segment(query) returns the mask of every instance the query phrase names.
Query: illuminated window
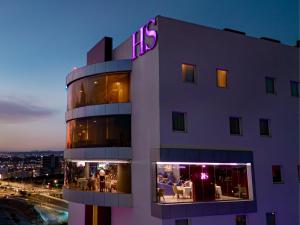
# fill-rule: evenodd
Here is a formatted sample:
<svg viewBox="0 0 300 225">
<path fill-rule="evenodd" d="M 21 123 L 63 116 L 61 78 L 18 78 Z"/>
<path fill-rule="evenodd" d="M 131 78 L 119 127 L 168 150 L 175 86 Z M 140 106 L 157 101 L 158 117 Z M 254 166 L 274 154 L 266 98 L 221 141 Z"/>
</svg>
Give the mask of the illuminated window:
<svg viewBox="0 0 300 225">
<path fill-rule="evenodd" d="M 241 118 L 239 117 L 231 117 L 229 118 L 230 126 L 230 134 L 233 135 L 242 135 L 241 124 Z"/>
<path fill-rule="evenodd" d="M 247 219 L 246 215 L 237 215 L 236 218 L 236 225 L 247 225 L 246 220 Z"/>
<path fill-rule="evenodd" d="M 217 87 L 222 88 L 227 88 L 228 86 L 227 80 L 228 78 L 228 71 L 219 69 L 218 68 L 216 73 L 217 77 Z"/>
<path fill-rule="evenodd" d="M 259 120 L 260 128 L 260 135 L 263 136 L 270 136 L 269 121 L 268 119 L 261 119 Z"/>
<path fill-rule="evenodd" d="M 276 225 L 275 213 L 273 212 L 271 213 L 266 213 L 266 217 L 267 225 Z"/>
<path fill-rule="evenodd" d="M 290 81 L 291 96 L 298 97 L 299 97 L 299 82 L 294 81 Z"/>
<path fill-rule="evenodd" d="M 180 112 L 172 112 L 172 125 L 173 131 L 177 131 L 186 132 L 186 113 Z"/>
<path fill-rule="evenodd" d="M 243 200 L 253 200 L 253 194 L 251 164 L 249 163 L 223 163 L 213 162 L 209 163 L 199 162 L 157 162 L 155 170 L 156 176 L 156 183 L 155 187 L 157 192 L 157 197 L 156 202 L 163 204 L 185 203 L 200 202 L 238 201 Z"/>
<path fill-rule="evenodd" d="M 105 192 L 116 193 L 131 193 L 131 164 L 127 161 L 97 161 L 99 160 L 91 161 L 93 160 L 83 161 L 74 160 L 70 161 L 68 159 L 65 163 L 64 185 L 66 188 L 75 189 L 83 191 Z"/>
<path fill-rule="evenodd" d="M 82 118 L 71 120 L 67 122 L 67 148 L 77 148 L 100 147 L 131 147 L 131 119 L 130 115 L 115 115 L 113 116 L 101 116 Z"/>
<path fill-rule="evenodd" d="M 193 83 L 195 82 L 195 66 L 193 65 L 186 64 L 182 64 L 181 68 L 182 70 L 182 77 L 183 81 Z"/>
<path fill-rule="evenodd" d="M 75 81 L 68 86 L 68 110 L 89 105 L 94 105 L 116 103 L 130 102 L 129 94 L 130 90 L 130 81 L 129 74 L 125 73 L 112 73 L 110 74 L 100 74 L 83 78 Z"/>
<path fill-rule="evenodd" d="M 272 167 L 272 171 L 273 183 L 283 183 L 283 181 L 281 171 L 282 170 L 280 165 L 273 165 Z"/>
<path fill-rule="evenodd" d="M 275 89 L 275 78 L 270 77 L 266 77 L 265 79 L 265 83 L 266 93 L 269 94 L 276 94 Z"/>
</svg>

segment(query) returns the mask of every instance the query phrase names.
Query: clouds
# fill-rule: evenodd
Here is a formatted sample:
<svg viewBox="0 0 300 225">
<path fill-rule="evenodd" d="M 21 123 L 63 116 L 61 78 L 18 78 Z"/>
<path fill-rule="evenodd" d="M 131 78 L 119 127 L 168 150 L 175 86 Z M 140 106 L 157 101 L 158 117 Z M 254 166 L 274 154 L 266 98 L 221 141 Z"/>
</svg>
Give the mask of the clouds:
<svg viewBox="0 0 300 225">
<path fill-rule="evenodd" d="M 0 123 L 9 124 L 28 122 L 36 120 L 43 118 L 46 118 L 55 114 L 57 111 L 46 107 L 33 104 L 32 103 L 25 100 L 11 98 L 13 99 L 0 99 Z"/>
</svg>

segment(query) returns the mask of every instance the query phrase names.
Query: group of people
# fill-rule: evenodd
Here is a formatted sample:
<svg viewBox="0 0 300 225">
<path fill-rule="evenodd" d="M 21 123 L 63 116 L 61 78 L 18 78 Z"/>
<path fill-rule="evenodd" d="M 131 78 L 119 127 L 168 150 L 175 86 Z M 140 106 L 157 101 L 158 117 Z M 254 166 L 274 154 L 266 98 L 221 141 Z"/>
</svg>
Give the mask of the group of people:
<svg viewBox="0 0 300 225">
<path fill-rule="evenodd" d="M 79 188 L 82 190 L 89 191 L 110 192 L 117 189 L 117 176 L 115 172 L 112 168 L 98 168 L 95 166 L 90 166 L 88 172 L 84 166 L 79 166 L 73 163 L 69 163 L 65 168 L 65 179 L 64 183 L 65 187 L 70 188 L 75 188 L 73 189 Z"/>
<path fill-rule="evenodd" d="M 96 191 L 99 190 L 100 192 L 104 192 L 105 190 L 105 181 L 107 176 L 104 170 L 99 170 L 101 171 L 98 171 L 88 178 L 87 186 L 88 190 Z"/>
</svg>

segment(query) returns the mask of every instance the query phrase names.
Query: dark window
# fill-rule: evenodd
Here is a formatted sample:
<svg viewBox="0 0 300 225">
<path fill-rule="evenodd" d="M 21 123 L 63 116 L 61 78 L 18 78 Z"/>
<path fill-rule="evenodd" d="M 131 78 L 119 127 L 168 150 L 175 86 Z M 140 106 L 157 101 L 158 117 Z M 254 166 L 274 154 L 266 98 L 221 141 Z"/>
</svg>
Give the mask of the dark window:
<svg viewBox="0 0 300 225">
<path fill-rule="evenodd" d="M 241 126 L 240 124 L 241 118 L 237 117 L 231 117 L 229 118 L 230 124 L 230 134 L 233 135 L 240 135 L 242 134 L 241 130 Z"/>
<path fill-rule="evenodd" d="M 266 217 L 267 225 L 276 225 L 275 217 L 275 213 L 274 212 L 272 213 L 266 213 Z"/>
<path fill-rule="evenodd" d="M 189 225 L 189 223 L 188 219 L 182 219 L 178 220 L 175 220 L 175 225 Z"/>
<path fill-rule="evenodd" d="M 297 166 L 298 174 L 298 179 L 300 182 L 300 165 Z"/>
<path fill-rule="evenodd" d="M 195 82 L 195 66 L 193 65 L 186 64 L 182 64 L 182 77 L 183 81 L 193 83 Z"/>
<path fill-rule="evenodd" d="M 172 112 L 172 125 L 173 131 L 180 131 L 185 132 L 186 130 L 185 119 L 186 121 L 186 113 L 180 112 Z"/>
<path fill-rule="evenodd" d="M 299 82 L 294 81 L 290 81 L 291 95 L 291 96 L 298 97 L 299 97 Z"/>
<path fill-rule="evenodd" d="M 261 119 L 259 120 L 260 126 L 260 135 L 265 136 L 270 136 L 269 121 L 268 119 Z"/>
<path fill-rule="evenodd" d="M 237 215 L 236 218 L 236 225 L 246 225 L 247 224 L 246 221 L 246 217 L 247 219 L 246 215 Z"/>
<path fill-rule="evenodd" d="M 273 164 L 272 169 L 273 183 L 281 183 L 283 182 L 282 177 L 281 170 L 281 166 L 279 165 L 274 165 Z"/>
<path fill-rule="evenodd" d="M 266 89 L 266 93 L 271 94 L 275 94 L 275 78 L 270 77 L 266 77 L 265 80 Z"/>
</svg>

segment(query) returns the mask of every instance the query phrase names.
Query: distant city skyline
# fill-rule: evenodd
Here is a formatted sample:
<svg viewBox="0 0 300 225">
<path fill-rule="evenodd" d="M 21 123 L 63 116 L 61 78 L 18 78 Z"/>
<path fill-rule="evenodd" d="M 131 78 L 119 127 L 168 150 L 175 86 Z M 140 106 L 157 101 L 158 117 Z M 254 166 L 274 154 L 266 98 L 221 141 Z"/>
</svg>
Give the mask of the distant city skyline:
<svg viewBox="0 0 300 225">
<path fill-rule="evenodd" d="M 208 0 L 180 1 L 152 1 L 146 5 L 140 1 L 122 1 L 108 2 L 92 0 L 88 1 L 71 0 L 61 1 L 43 1 L 31 0 L 25 1 L 17 0 L 13 1 L 3 0 L 0 4 L 0 75 L 1 79 L 0 94 L 0 151 L 53 150 L 63 150 L 65 145 L 65 127 L 64 114 L 66 110 L 66 101 L 65 78 L 67 74 L 75 66 L 79 67 L 84 65 L 86 52 L 99 40 L 104 36 L 112 36 L 114 41 L 114 47 L 131 35 L 129 31 L 134 32 L 150 18 L 160 15 L 167 16 L 221 29 L 226 27 L 243 31 L 249 36 L 258 37 L 264 36 L 280 40 L 283 44 L 294 45 L 299 38 L 299 4 L 297 0 L 281 1 L 274 1 L 270 0 L 245 2 L 235 0 L 229 1 L 223 0 L 216 3 Z"/>
</svg>

